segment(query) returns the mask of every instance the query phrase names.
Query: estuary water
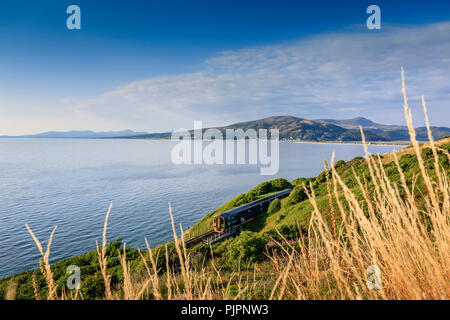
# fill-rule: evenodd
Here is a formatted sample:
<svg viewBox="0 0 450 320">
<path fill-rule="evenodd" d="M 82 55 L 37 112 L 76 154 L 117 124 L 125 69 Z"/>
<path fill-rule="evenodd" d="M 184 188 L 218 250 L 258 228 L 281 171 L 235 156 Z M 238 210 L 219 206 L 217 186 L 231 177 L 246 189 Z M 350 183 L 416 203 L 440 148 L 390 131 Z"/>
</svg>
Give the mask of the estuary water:
<svg viewBox="0 0 450 320">
<path fill-rule="evenodd" d="M 146 237 L 152 247 L 165 242 L 172 237 L 168 208 L 168 201 L 172 204 L 176 225 L 182 224 L 186 230 L 203 216 L 235 196 L 247 191 L 263 181 L 281 177 L 292 180 L 298 177 L 315 176 L 323 170 L 323 160 L 330 161 L 333 150 L 337 160 L 348 160 L 364 154 L 362 145 L 347 145 L 280 142 L 280 165 L 278 174 L 271 176 L 261 176 L 259 165 L 174 165 L 171 160 L 171 151 L 175 143 L 170 141 L 119 139 L 0 139 L 0 278 L 8 275 L 38 267 L 39 253 L 25 226 L 26 222 L 45 246 L 53 227 L 57 226 L 51 249 L 51 262 L 93 250 L 97 239 L 101 241 L 104 219 L 109 203 L 113 202 L 107 237 L 109 241 L 121 237 L 129 246 L 144 248 Z M 373 153 L 387 153 L 401 148 L 392 146 L 372 146 L 368 149 Z"/>
</svg>

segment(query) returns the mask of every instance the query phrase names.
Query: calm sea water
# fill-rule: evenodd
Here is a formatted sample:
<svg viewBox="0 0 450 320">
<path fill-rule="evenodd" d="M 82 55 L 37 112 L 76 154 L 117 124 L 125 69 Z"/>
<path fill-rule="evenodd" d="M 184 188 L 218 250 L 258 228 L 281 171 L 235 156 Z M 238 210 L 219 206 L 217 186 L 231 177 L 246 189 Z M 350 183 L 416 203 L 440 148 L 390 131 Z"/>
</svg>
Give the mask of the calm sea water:
<svg viewBox="0 0 450 320">
<path fill-rule="evenodd" d="M 336 159 L 348 160 L 364 153 L 361 145 L 310 144 L 280 143 L 280 170 L 276 176 L 260 176 L 258 165 L 173 165 L 170 159 L 170 151 L 174 144 L 169 141 L 135 140 L 18 139 L 0 139 L 0 277 L 38 267 L 39 253 L 25 227 L 26 222 L 45 245 L 53 227 L 58 226 L 51 248 L 51 262 L 75 255 L 85 253 L 95 248 L 95 240 L 101 240 L 104 219 L 109 203 L 113 201 L 107 236 L 109 240 L 121 237 L 131 246 L 143 248 L 145 236 L 152 247 L 164 242 L 172 237 L 168 211 L 168 201 L 172 203 L 176 222 L 186 229 L 207 213 L 239 194 L 247 191 L 259 183 L 278 177 L 289 179 L 314 176 L 323 170 L 323 160 L 330 160 L 332 152 L 336 152 Z M 389 146 L 373 146 L 369 149 L 373 153 L 385 153 L 400 148 Z"/>
</svg>

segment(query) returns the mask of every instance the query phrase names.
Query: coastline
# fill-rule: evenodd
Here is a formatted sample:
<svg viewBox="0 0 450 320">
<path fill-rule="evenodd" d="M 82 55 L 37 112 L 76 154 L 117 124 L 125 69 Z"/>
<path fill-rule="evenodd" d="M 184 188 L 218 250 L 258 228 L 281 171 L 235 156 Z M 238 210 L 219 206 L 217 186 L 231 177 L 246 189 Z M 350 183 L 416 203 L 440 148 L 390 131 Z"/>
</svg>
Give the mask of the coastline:
<svg viewBox="0 0 450 320">
<path fill-rule="evenodd" d="M 284 140 L 286 141 L 281 140 L 279 141 L 286 142 L 298 143 L 317 144 L 324 144 L 345 145 L 363 145 L 362 141 L 348 141 L 344 142 L 336 141 L 302 141 Z M 380 146 L 388 146 L 405 147 L 410 145 L 412 143 L 405 141 L 393 141 L 371 142 L 369 141 L 365 143 L 369 146 L 373 145 Z"/>
<path fill-rule="evenodd" d="M 173 141 L 169 138 L 163 138 L 129 137 L 27 137 L 17 136 L 19 137 L 11 136 L 0 136 L 0 139 L 35 139 L 39 140 L 48 139 L 65 140 L 63 139 L 72 140 L 144 140 L 167 141 Z M 320 144 L 348 145 L 363 145 L 362 141 L 344 141 L 346 142 L 338 141 L 316 141 L 280 139 L 279 142 L 297 143 Z M 411 143 L 408 141 L 366 141 L 367 145 L 386 146 L 395 146 L 402 147 L 409 146 Z M 209 139 L 201 139 L 207 141 L 214 141 Z M 239 139 L 236 141 L 245 140 L 249 140 L 247 139 Z M 419 143 L 427 143 L 425 142 L 419 141 Z M 221 140 L 227 140 L 226 138 Z"/>
</svg>

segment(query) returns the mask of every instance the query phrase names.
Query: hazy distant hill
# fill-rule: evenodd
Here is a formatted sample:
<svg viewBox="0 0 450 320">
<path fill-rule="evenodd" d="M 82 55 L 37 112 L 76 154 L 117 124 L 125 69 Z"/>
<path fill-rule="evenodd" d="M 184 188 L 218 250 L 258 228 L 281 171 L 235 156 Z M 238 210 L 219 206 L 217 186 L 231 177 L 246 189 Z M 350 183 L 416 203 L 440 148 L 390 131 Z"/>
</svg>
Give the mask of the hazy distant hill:
<svg viewBox="0 0 450 320">
<path fill-rule="evenodd" d="M 324 123 L 331 123 L 347 129 L 358 129 L 360 125 L 363 127 L 365 132 L 370 132 L 389 141 L 409 141 L 409 135 L 407 126 L 393 125 L 387 125 L 376 123 L 368 119 L 361 117 L 357 117 L 357 118 L 341 120 L 325 119 L 318 119 L 313 121 Z M 431 127 L 434 139 L 439 139 L 450 135 L 450 128 L 444 127 Z M 426 127 L 417 127 L 416 130 L 417 140 L 428 140 L 428 135 Z"/>
<path fill-rule="evenodd" d="M 364 128 L 376 129 L 387 130 L 392 130 L 403 129 L 407 130 L 407 126 L 393 125 L 388 125 L 376 123 L 366 118 L 362 117 L 356 117 L 356 118 L 340 120 L 330 119 L 316 119 L 312 121 L 323 123 L 329 123 L 337 125 L 347 129 L 359 129 L 359 126 L 362 126 Z"/>
<path fill-rule="evenodd" d="M 137 136 L 147 134 L 146 132 L 138 132 L 131 130 L 116 131 L 100 132 L 96 132 L 88 130 L 84 131 L 65 131 L 67 132 L 51 131 L 32 135 L 16 136 L 14 137 L 27 138 L 113 138 L 124 137 Z M 3 137 L 13 137 L 11 136 L 0 136 Z"/>
</svg>

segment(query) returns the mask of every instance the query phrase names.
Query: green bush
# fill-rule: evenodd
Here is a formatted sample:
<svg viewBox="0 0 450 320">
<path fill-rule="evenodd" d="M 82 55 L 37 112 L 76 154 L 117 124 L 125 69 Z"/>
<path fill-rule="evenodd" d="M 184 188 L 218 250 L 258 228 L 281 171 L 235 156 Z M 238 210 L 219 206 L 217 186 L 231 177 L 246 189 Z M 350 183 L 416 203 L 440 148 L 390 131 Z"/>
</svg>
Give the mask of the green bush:
<svg viewBox="0 0 450 320">
<path fill-rule="evenodd" d="M 272 191 L 280 191 L 285 189 L 292 188 L 292 186 L 287 180 L 282 178 L 278 178 L 271 181 L 272 187 Z"/>
<path fill-rule="evenodd" d="M 284 202 L 284 203 L 286 206 L 290 206 L 307 199 L 307 196 L 303 186 L 296 186 L 289 195 Z"/>
<path fill-rule="evenodd" d="M 442 149 L 446 149 L 444 150 L 450 151 L 450 143 L 446 143 L 448 144 L 444 144 L 439 147 Z"/>
<path fill-rule="evenodd" d="M 234 264 L 240 259 L 243 263 L 259 261 L 264 258 L 264 252 L 265 246 L 267 242 L 264 237 L 259 237 L 255 234 L 249 231 L 244 231 L 230 244 L 228 252 L 228 263 Z"/>
<path fill-rule="evenodd" d="M 286 179 L 280 178 L 264 182 L 258 185 L 247 193 L 247 195 L 251 194 L 255 194 L 255 196 L 262 195 L 273 192 L 280 191 L 285 189 L 292 188 L 291 182 L 290 184 Z"/>
<path fill-rule="evenodd" d="M 262 183 L 255 188 L 254 188 L 256 193 L 259 195 L 267 194 L 268 193 L 272 192 L 272 185 L 270 181 L 267 181 Z"/>
<path fill-rule="evenodd" d="M 105 289 L 104 285 L 104 281 L 101 275 L 100 274 L 96 274 L 96 275 L 86 277 L 82 282 L 81 286 L 84 298 L 87 299 L 95 299 L 102 298 L 104 295 L 104 291 Z"/>
<path fill-rule="evenodd" d="M 271 215 L 277 212 L 281 209 L 281 200 L 279 198 L 275 198 L 270 204 L 268 208 L 268 214 Z"/>
<path fill-rule="evenodd" d="M 277 222 L 281 222 L 285 217 L 285 214 L 282 214 L 282 213 L 278 215 L 277 218 Z"/>
<path fill-rule="evenodd" d="M 343 160 L 341 160 L 337 161 L 334 165 L 335 169 L 337 169 L 346 164 L 347 163 Z"/>
</svg>

